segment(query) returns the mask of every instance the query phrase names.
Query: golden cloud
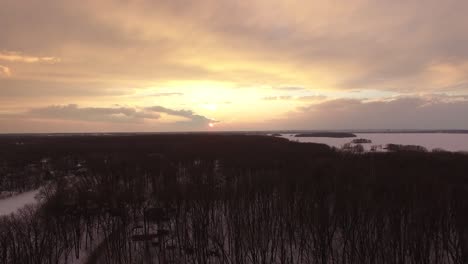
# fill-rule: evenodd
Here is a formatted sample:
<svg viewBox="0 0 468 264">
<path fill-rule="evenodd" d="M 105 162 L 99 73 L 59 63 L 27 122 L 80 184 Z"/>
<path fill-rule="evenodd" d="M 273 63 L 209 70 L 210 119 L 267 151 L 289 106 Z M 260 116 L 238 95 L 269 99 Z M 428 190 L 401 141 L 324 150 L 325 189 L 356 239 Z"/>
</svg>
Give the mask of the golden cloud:
<svg viewBox="0 0 468 264">
<path fill-rule="evenodd" d="M 41 57 L 24 55 L 24 54 L 17 52 L 0 52 L 0 60 L 2 60 L 12 62 L 34 63 L 46 62 L 47 63 L 55 63 L 60 62 L 60 58 L 52 57 Z"/>
<path fill-rule="evenodd" d="M 0 76 L 4 76 L 8 77 L 11 76 L 11 72 L 10 68 L 6 67 L 7 66 L 0 65 Z"/>
</svg>

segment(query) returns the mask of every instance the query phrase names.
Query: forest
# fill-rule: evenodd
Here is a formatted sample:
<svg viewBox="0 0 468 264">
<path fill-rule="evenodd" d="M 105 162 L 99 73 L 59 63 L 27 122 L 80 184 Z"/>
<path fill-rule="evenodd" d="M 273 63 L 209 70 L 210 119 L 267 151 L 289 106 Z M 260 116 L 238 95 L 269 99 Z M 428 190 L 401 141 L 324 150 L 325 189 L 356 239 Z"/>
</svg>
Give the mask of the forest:
<svg viewBox="0 0 468 264">
<path fill-rule="evenodd" d="M 390 146 L 388 152 L 343 151 L 320 144 L 292 142 L 280 137 L 257 135 L 194 134 L 121 135 L 0 135 L 0 191 L 23 191 L 40 188 L 40 202 L 25 207 L 16 213 L 0 217 L 0 263 L 22 264 L 101 263 L 107 264 L 154 263 L 314 263 L 318 264 L 387 263 L 429 263 L 468 264 L 468 154 L 428 150 L 423 148 Z"/>
</svg>

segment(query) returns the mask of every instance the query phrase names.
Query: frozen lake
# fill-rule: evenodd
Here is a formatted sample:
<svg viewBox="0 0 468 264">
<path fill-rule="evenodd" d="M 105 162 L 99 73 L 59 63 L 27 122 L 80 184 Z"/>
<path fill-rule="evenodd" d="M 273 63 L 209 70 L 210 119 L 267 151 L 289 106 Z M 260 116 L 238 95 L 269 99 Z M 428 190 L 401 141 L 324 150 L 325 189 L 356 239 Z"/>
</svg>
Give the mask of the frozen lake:
<svg viewBox="0 0 468 264">
<path fill-rule="evenodd" d="M 373 140 L 371 144 L 362 144 L 366 150 L 370 150 L 371 146 L 376 145 L 380 145 L 383 147 L 388 144 L 415 145 L 423 146 L 429 150 L 432 150 L 436 148 L 440 148 L 449 151 L 468 151 L 468 134 L 431 133 L 354 133 L 358 137 L 352 138 L 338 138 L 316 137 L 294 137 L 294 134 L 284 134 L 281 136 L 293 141 L 306 142 L 321 143 L 340 148 L 345 144 L 350 142 L 354 139 L 361 138 Z"/>
<path fill-rule="evenodd" d="M 39 189 L 26 192 L 3 199 L 0 200 L 0 216 L 7 215 L 8 215 L 17 211 L 22 208 L 26 205 L 29 204 L 33 204 L 37 203 L 36 195 L 38 194 L 40 190 Z"/>
</svg>

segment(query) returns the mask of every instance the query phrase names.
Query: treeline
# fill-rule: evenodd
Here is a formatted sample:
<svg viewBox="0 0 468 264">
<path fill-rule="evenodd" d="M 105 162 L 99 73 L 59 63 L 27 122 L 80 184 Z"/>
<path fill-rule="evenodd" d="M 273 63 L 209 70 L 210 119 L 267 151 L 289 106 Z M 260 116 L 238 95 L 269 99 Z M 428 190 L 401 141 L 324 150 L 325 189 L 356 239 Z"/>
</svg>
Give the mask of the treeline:
<svg viewBox="0 0 468 264">
<path fill-rule="evenodd" d="M 11 144 L 12 138 L 0 138 L 0 147 L 8 147 L 9 151 L 0 148 L 1 159 L 8 164 L 16 159 L 35 160 L 47 157 L 55 176 L 42 194 L 46 202 L 38 208 L 26 208 L 16 215 L 0 219 L 0 263 L 69 263 L 85 254 L 88 263 L 359 263 L 468 263 L 468 155 L 447 152 L 426 152 L 410 149 L 396 152 L 355 154 L 333 150 L 324 145 L 292 142 L 279 138 L 259 136 L 181 135 L 125 136 L 25 137 L 14 139 L 25 144 Z"/>
</svg>

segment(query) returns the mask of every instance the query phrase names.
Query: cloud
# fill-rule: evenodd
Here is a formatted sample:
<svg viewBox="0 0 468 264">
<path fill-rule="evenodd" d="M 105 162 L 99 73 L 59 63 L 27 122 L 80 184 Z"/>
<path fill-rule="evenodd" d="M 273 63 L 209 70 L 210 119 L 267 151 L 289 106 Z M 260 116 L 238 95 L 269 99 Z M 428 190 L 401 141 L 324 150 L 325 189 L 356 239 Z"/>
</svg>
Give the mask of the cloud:
<svg viewBox="0 0 468 264">
<path fill-rule="evenodd" d="M 417 0 L 373 1 L 362 0 L 312 1 L 274 1 L 254 0 L 249 2 L 221 0 L 200 0 L 195 3 L 180 0 L 168 1 L 156 1 L 146 0 L 125 2 L 112 0 L 100 2 L 86 0 L 79 3 L 71 3 L 58 0 L 32 0 L 27 2 L 5 0 L 0 11 L 0 23 L 7 26 L 0 28 L 0 50 L 17 50 L 29 54 L 54 54 L 65 59 L 61 68 L 42 72 L 42 76 L 59 71 L 88 73 L 90 78 L 127 78 L 142 81 L 177 79 L 205 79 L 226 80 L 251 85 L 262 83 L 285 91 L 317 86 L 326 89 L 376 89 L 406 92 L 449 88 L 465 91 L 468 87 L 453 86 L 463 81 L 456 77 L 441 84 L 431 71 L 433 64 L 448 64 L 456 76 L 466 76 L 465 65 L 468 60 L 467 37 L 464 26 L 468 21 L 464 13 L 468 6 L 467 1 L 451 0 L 444 1 L 426 0 L 424 11 Z M 292 82 L 296 86 L 281 86 Z"/>
<path fill-rule="evenodd" d="M 439 129 L 443 128 L 452 129 L 468 129 L 468 122 L 466 118 L 459 113 L 468 113 L 468 98 L 464 96 L 434 95 L 427 95 L 425 96 L 417 96 L 390 98 L 386 100 L 368 101 L 356 99 L 339 99 L 316 103 L 308 106 L 299 108 L 297 111 L 289 113 L 286 119 L 279 119 L 272 121 L 277 126 L 283 128 L 294 129 L 414 129 Z"/>
<path fill-rule="evenodd" d="M 0 60 L 2 60 L 12 62 L 36 63 L 43 62 L 51 63 L 55 63 L 60 61 L 60 59 L 55 57 L 44 57 L 30 56 L 24 55 L 18 52 L 0 52 Z"/>
<path fill-rule="evenodd" d="M 146 94 L 145 96 L 161 97 L 172 96 L 179 96 L 183 95 L 183 93 L 177 92 L 155 92 L 157 93 Z"/>
<path fill-rule="evenodd" d="M 351 90 L 362 91 L 357 96 L 378 99 L 380 103 L 360 100 L 355 105 L 346 99 L 336 99 L 352 111 L 379 109 L 390 103 L 384 97 L 390 94 L 413 95 L 428 104 L 427 98 L 419 98 L 419 94 L 430 93 L 466 94 L 468 90 L 468 37 L 466 33 L 468 1 L 454 0 L 426 0 L 422 9 L 420 0 L 373 1 L 369 0 L 340 0 L 326 1 L 254 0 L 250 1 L 210 0 L 189 1 L 183 0 L 159 1 L 148 0 L 128 1 L 110 0 L 96 1 L 31 0 L 27 1 L 1 0 L 0 13 L 0 105 L 18 109 L 37 109 L 41 105 L 51 105 L 64 102 L 75 102 L 79 104 L 74 111 L 82 113 L 89 111 L 98 119 L 124 120 L 146 124 L 143 118 L 124 113 L 110 114 L 98 114 L 96 109 L 82 109 L 84 105 L 105 106 L 114 103 L 125 105 L 148 105 L 158 97 L 177 114 L 195 127 L 212 119 L 176 109 L 199 104 L 204 101 L 222 102 L 231 101 L 230 105 L 218 109 L 214 115 L 225 120 L 240 120 L 259 123 L 270 114 L 272 119 L 285 114 L 299 105 L 312 104 L 326 108 L 333 101 L 325 99 L 353 97 Z M 426 109 L 442 108 L 462 104 L 462 101 L 439 101 Z M 320 110 L 312 108 L 294 113 L 305 120 Z M 145 87 L 164 92 L 140 96 L 136 91 L 148 91 Z M 143 107 L 131 107 L 137 112 L 159 114 Z M 263 99 L 265 87 L 272 91 L 272 96 Z M 365 125 L 360 115 L 348 116 Z M 332 125 L 315 116 L 319 125 Z M 202 82 L 216 83 L 209 86 L 197 85 Z M 282 108 L 278 107 L 279 100 L 284 100 Z M 324 94 L 331 97 L 323 98 L 317 94 Z M 235 88 L 227 91 L 223 86 Z"/>
<path fill-rule="evenodd" d="M 274 88 L 275 90 L 288 91 L 298 91 L 305 90 L 305 88 L 301 87 L 278 87 Z"/>
<path fill-rule="evenodd" d="M 5 119 L 12 118 L 26 120 L 49 120 L 76 121 L 104 123 L 139 124 L 144 124 L 150 121 L 152 122 L 160 120 L 163 113 L 168 115 L 186 118 L 186 120 L 172 122 L 175 128 L 183 126 L 190 128 L 204 127 L 210 123 L 214 123 L 219 122 L 200 115 L 196 114 L 190 110 L 176 110 L 160 106 L 140 107 L 126 107 L 117 105 L 113 107 L 82 107 L 76 104 L 69 104 L 67 105 L 53 105 L 42 107 L 32 108 L 26 111 L 22 112 L 0 114 L 0 118 Z"/>
<path fill-rule="evenodd" d="M 303 101 L 319 101 L 327 99 L 327 96 L 321 95 L 309 95 L 307 96 L 302 96 L 297 98 L 298 100 Z"/>
<path fill-rule="evenodd" d="M 300 96 L 296 97 L 287 95 L 282 95 L 284 96 L 271 96 L 263 97 L 262 99 L 267 101 L 286 100 L 290 100 L 309 101 L 317 101 L 324 100 L 328 97 L 321 95 L 316 95 Z"/>
<path fill-rule="evenodd" d="M 32 98 L 41 98 L 41 101 L 52 101 L 53 104 L 56 101 L 60 102 L 62 98 L 72 98 L 76 100 L 83 97 L 88 97 L 93 98 L 107 96 L 117 96 L 128 95 L 131 91 L 130 89 L 126 89 L 111 83 L 103 83 L 99 81 L 85 81 L 87 80 L 72 82 L 63 80 L 62 81 L 58 75 L 56 80 L 34 80 L 15 78 L 4 78 L 0 80 L 0 104 L 5 100 L 11 100 L 12 97 L 23 99 Z M 2 71 L 0 66 L 0 76 Z"/>
<path fill-rule="evenodd" d="M 199 126 L 202 125 L 206 125 L 210 123 L 215 123 L 220 122 L 209 118 L 208 118 L 204 116 L 195 114 L 193 111 L 189 110 L 175 110 L 167 108 L 160 106 L 153 106 L 149 107 L 146 107 L 145 110 L 160 113 L 164 113 L 175 116 L 183 117 L 188 119 L 190 121 L 180 121 L 177 123 L 188 123 Z"/>
<path fill-rule="evenodd" d="M 266 96 L 268 97 L 263 97 L 263 100 L 271 101 L 278 100 L 290 100 L 294 98 L 291 96 Z"/>
<path fill-rule="evenodd" d="M 0 76 L 4 76 L 8 77 L 11 76 L 11 72 L 10 68 L 6 67 L 7 66 L 0 65 Z"/>
<path fill-rule="evenodd" d="M 156 120 L 160 118 L 160 115 L 139 110 L 138 108 L 124 107 L 112 107 L 108 108 L 104 107 L 80 107 L 75 104 L 71 104 L 67 105 L 55 105 L 39 108 L 34 108 L 27 111 L 23 116 L 27 118 L 43 118 L 48 119 L 71 120 L 75 120 L 97 122 L 112 122 L 135 123 L 143 122 L 146 119 L 151 119 Z"/>
<path fill-rule="evenodd" d="M 60 47 L 78 44 L 81 42 L 82 46 L 92 46 L 95 48 L 100 45 L 114 45 L 114 47 L 122 47 L 123 43 L 127 44 L 133 41 L 131 39 L 120 26 L 112 25 L 105 20 L 99 17 L 98 13 L 106 9 L 106 6 L 86 0 L 80 2 L 80 4 L 71 2 L 67 3 L 60 0 L 32 0 L 27 3 L 23 3 L 13 0 L 4 0 L 0 12 L 0 22 L 5 26 L 0 29 L 1 35 L 6 37 L 0 43 L 0 48 L 7 50 L 18 50 L 33 54 L 38 52 L 53 51 Z M 111 8 L 110 4 L 107 8 Z"/>
</svg>

